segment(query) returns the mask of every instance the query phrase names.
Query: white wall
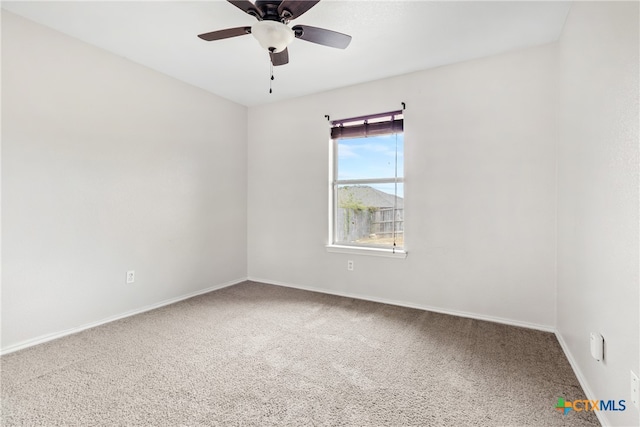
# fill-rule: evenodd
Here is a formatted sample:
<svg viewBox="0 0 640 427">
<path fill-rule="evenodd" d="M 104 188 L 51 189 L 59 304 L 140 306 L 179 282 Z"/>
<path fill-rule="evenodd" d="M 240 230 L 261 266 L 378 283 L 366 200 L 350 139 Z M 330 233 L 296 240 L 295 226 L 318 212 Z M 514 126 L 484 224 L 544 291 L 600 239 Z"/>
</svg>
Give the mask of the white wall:
<svg viewBox="0 0 640 427">
<path fill-rule="evenodd" d="M 638 425 L 640 421 L 638 410 L 630 403 L 629 370 L 640 375 L 640 325 L 639 310 L 640 259 L 639 170 L 640 166 L 638 120 L 639 70 L 638 2 L 574 2 L 559 44 L 561 103 L 561 113 L 558 156 L 558 297 L 557 329 L 576 370 L 594 399 L 626 399 L 628 407 L 625 412 L 599 412 L 609 425 Z M 589 350 L 589 332 L 599 332 L 605 337 L 605 361 L 599 363 L 591 358 Z"/>
<path fill-rule="evenodd" d="M 248 137 L 249 203 L 248 231 L 249 241 L 249 276 L 254 279 L 494 319 L 552 330 L 555 324 L 555 125 L 555 44 L 388 79 L 249 109 Z M 407 256 L 406 260 L 327 253 L 328 189 L 328 157 L 329 133 L 325 113 L 336 119 L 399 109 L 403 100 L 407 105 L 405 125 L 406 185 L 405 220 Z M 355 271 L 346 271 L 347 258 L 355 260 Z"/>
<path fill-rule="evenodd" d="M 246 277 L 246 108 L 165 76 L 31 22 L 3 10 L 2 17 L 2 267 L 2 350 L 51 334 L 87 324 Z M 125 285 L 125 272 L 133 268 L 136 272 L 136 284 Z"/>
</svg>

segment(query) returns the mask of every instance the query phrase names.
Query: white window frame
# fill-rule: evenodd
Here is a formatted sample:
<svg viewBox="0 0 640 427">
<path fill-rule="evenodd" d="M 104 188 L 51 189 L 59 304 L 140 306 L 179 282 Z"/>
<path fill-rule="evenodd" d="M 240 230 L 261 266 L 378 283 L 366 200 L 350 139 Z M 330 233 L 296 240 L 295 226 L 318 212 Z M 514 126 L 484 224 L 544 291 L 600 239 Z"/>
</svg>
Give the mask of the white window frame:
<svg viewBox="0 0 640 427">
<path fill-rule="evenodd" d="M 337 236 L 336 223 L 336 218 L 338 203 L 338 188 L 342 185 L 392 184 L 405 184 L 404 173 L 402 177 L 384 178 L 362 179 L 338 180 L 338 145 L 341 138 L 330 139 L 329 195 L 329 235 L 328 239 L 329 243 L 326 247 L 327 252 L 386 257 L 406 259 L 407 254 L 405 241 L 402 248 L 393 248 L 364 244 L 351 243 L 349 244 L 335 243 L 335 237 Z M 394 134 L 392 132 L 383 134 Z M 404 131 L 396 133 L 404 133 Z"/>
</svg>

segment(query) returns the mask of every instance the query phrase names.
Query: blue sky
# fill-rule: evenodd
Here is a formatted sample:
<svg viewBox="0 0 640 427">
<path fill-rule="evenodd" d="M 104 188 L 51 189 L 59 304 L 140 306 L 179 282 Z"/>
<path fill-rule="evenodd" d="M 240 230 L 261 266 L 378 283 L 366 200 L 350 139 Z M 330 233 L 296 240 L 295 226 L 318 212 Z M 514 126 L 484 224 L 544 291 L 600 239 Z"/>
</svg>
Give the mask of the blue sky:
<svg viewBox="0 0 640 427">
<path fill-rule="evenodd" d="M 364 138 L 344 139 L 338 141 L 338 180 L 351 179 L 391 178 L 395 177 L 396 134 Z M 402 177 L 404 173 L 404 136 L 401 132 L 397 137 L 397 146 L 398 176 Z M 385 192 L 394 194 L 394 184 L 377 184 L 371 186 Z M 403 197 L 403 184 L 398 184 L 398 195 Z"/>
</svg>

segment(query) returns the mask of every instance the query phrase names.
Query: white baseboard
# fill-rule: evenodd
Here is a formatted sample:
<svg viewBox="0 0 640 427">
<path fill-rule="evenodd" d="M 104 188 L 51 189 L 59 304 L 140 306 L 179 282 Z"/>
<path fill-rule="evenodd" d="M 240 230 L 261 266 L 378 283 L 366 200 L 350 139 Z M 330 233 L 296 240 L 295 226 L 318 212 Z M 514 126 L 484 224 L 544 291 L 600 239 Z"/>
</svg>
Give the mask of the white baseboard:
<svg viewBox="0 0 640 427">
<path fill-rule="evenodd" d="M 358 294 L 297 285 L 259 278 L 250 277 L 246 280 L 285 287 L 286 287 L 351 298 L 405 307 L 451 315 L 479 320 L 487 321 L 531 329 L 554 333 L 556 332 L 555 328 L 550 326 L 490 316 L 453 310 L 444 309 L 427 305 L 415 304 L 407 302 Z"/>
<path fill-rule="evenodd" d="M 569 348 L 561 334 L 556 329 L 555 334 L 557 339 L 564 353 L 570 364 L 572 369 L 578 380 L 588 400 L 598 400 L 594 394 L 589 387 L 586 379 L 579 368 L 569 349 Z M 597 416 L 598 420 L 602 426 L 607 426 L 611 425 L 607 422 L 604 411 L 594 411 L 595 415 Z"/>
<path fill-rule="evenodd" d="M 0 350 L 0 355 L 8 354 L 20 350 L 50 341 L 69 335 L 73 334 L 124 318 L 132 316 L 152 310 L 181 301 L 187 299 L 227 287 L 246 281 L 246 278 L 240 279 L 213 286 L 153 304 L 102 319 L 98 321 L 89 323 L 65 330 L 44 335 L 14 344 Z"/>
</svg>

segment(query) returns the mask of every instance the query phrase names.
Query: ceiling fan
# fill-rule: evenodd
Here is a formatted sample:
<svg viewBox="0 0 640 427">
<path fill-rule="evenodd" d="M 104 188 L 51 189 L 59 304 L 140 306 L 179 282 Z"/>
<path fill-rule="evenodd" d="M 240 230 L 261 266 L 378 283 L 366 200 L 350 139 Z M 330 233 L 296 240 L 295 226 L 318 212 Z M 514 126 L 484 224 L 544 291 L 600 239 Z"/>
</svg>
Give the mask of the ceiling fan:
<svg viewBox="0 0 640 427">
<path fill-rule="evenodd" d="M 351 40 L 351 36 L 326 29 L 303 25 L 288 26 L 289 22 L 299 17 L 317 4 L 321 0 L 255 0 L 255 4 L 248 0 L 227 0 L 227 1 L 259 21 L 252 26 L 237 27 L 200 34 L 197 36 L 206 41 L 214 41 L 248 34 L 252 34 L 269 53 L 272 64 L 276 66 L 287 64 L 289 59 L 287 46 L 296 38 L 321 45 L 337 48 L 344 49 L 348 46 Z"/>
</svg>

